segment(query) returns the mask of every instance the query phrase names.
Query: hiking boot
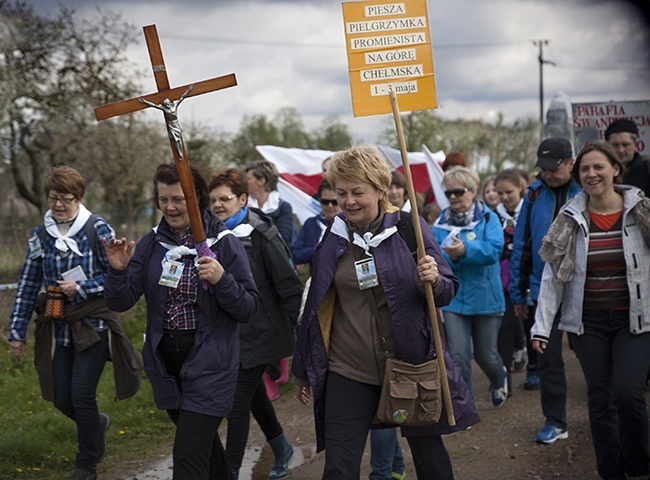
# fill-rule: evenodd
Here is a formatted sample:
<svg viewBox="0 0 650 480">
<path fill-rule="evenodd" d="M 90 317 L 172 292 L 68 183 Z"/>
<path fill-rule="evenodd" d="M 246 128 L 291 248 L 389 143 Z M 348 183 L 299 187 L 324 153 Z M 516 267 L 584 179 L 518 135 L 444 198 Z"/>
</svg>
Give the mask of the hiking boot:
<svg viewBox="0 0 650 480">
<path fill-rule="evenodd" d="M 287 441 L 283 433 L 268 441 L 268 443 L 272 449 L 274 457 L 274 463 L 268 478 L 270 480 L 279 480 L 287 477 L 289 472 L 289 465 L 294 453 L 292 446 Z"/>
<path fill-rule="evenodd" d="M 74 472 L 70 478 L 70 480 L 97 480 L 96 468 L 94 467 L 91 469 L 82 469 L 77 467 Z"/>
<path fill-rule="evenodd" d="M 508 396 L 508 374 L 504 366 L 505 377 L 504 375 L 503 386 L 499 388 L 490 387 L 490 392 L 491 400 L 494 406 L 498 407 L 502 406 L 505 402 Z"/>
<path fill-rule="evenodd" d="M 513 357 L 514 362 L 513 367 L 513 371 L 518 372 L 524 370 L 528 359 L 527 349 L 524 347 L 523 349 L 515 351 Z"/>
<path fill-rule="evenodd" d="M 555 443 L 558 439 L 564 439 L 568 438 L 568 432 L 566 428 L 562 428 L 551 425 L 546 425 L 535 435 L 535 442 L 545 444 L 551 444 Z"/>
<path fill-rule="evenodd" d="M 524 383 L 524 390 L 538 390 L 540 387 L 540 380 L 536 373 L 536 368 L 529 368 L 527 374 L 526 380 Z"/>
<path fill-rule="evenodd" d="M 97 461 L 98 463 L 102 461 L 105 457 L 107 452 L 106 433 L 109 430 L 111 422 L 110 418 L 107 414 L 101 413 L 99 414 L 100 420 L 100 432 L 99 453 L 100 455 Z"/>
</svg>

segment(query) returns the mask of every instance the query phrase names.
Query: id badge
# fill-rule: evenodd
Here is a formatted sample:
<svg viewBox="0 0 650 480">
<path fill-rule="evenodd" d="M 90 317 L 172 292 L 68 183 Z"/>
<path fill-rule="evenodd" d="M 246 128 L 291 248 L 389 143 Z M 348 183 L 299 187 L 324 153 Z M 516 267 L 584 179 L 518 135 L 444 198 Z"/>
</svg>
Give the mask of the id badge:
<svg viewBox="0 0 650 480">
<path fill-rule="evenodd" d="M 378 278 L 374 261 L 374 256 L 369 258 L 363 259 L 355 262 L 355 269 L 360 290 L 364 290 L 370 288 L 378 286 L 379 284 Z"/>
<path fill-rule="evenodd" d="M 41 243 L 39 238 L 36 234 L 36 236 L 32 237 L 28 240 L 29 248 L 29 258 L 34 259 L 42 256 L 43 254 Z"/>
<path fill-rule="evenodd" d="M 184 263 L 170 260 L 162 260 L 162 273 L 159 281 L 159 285 L 168 287 L 173 288 L 177 288 L 179 283 L 180 282 L 184 267 Z"/>
</svg>

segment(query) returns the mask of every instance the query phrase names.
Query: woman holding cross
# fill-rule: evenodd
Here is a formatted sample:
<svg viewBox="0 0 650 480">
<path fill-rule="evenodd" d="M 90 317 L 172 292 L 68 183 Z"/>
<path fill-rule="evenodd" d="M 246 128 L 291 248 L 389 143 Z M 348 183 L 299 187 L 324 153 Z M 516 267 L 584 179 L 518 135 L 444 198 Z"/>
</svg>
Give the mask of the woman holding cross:
<svg viewBox="0 0 650 480">
<path fill-rule="evenodd" d="M 244 247 L 208 209 L 209 199 L 206 181 L 195 167 L 190 167 L 206 235 L 216 258 L 205 256 L 198 258 L 190 225 L 188 210 L 178 171 L 174 164 L 159 165 L 154 178 L 154 198 L 163 215 L 159 225 L 135 244 L 123 238 L 105 242 L 110 267 L 105 285 L 107 305 L 114 311 L 129 310 L 144 293 L 147 306 L 146 339 L 143 348 L 145 370 L 151 382 L 157 407 L 166 411 L 177 427 L 173 450 L 174 480 L 232 479 L 231 474 L 217 430 L 221 420 L 229 414 L 234 400 L 240 354 L 238 324 L 246 322 L 256 311 L 257 293 Z"/>
</svg>

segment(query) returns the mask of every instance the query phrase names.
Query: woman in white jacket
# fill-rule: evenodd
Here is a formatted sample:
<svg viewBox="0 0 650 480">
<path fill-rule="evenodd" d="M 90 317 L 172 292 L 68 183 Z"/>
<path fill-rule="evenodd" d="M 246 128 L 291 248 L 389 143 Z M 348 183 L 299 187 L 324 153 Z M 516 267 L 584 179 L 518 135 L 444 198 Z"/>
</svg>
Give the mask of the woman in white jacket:
<svg viewBox="0 0 650 480">
<path fill-rule="evenodd" d="M 572 346 L 580 362 L 587 383 L 590 425 L 600 477 L 608 479 L 647 478 L 650 471 L 650 455 L 648 451 L 648 418 L 644 393 L 650 365 L 650 200 L 637 188 L 620 184 L 625 166 L 610 146 L 599 143 L 587 145 L 577 156 L 572 175 L 584 190 L 565 206 L 545 237 L 540 253 L 546 264 L 543 274 L 535 322 L 531 332 L 533 347 L 540 355 L 544 353 L 553 321 L 558 310 L 562 308 L 562 320 L 559 328 L 568 332 Z"/>
</svg>

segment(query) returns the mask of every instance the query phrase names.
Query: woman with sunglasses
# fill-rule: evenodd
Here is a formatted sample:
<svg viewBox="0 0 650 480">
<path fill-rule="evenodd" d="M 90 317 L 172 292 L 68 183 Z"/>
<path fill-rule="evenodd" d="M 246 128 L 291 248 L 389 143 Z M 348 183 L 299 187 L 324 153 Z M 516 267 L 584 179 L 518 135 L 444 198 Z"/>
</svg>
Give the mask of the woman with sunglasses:
<svg viewBox="0 0 650 480">
<path fill-rule="evenodd" d="M 333 220 L 335 216 L 339 214 L 341 210 L 338 204 L 335 192 L 327 180 L 323 180 L 318 188 L 317 197 L 321 206 L 321 213 L 306 220 L 300 231 L 296 240 L 291 246 L 291 251 L 294 261 L 299 265 L 311 263 L 316 246 L 322 238 L 324 233 Z"/>
<path fill-rule="evenodd" d="M 259 424 L 274 455 L 274 462 L 268 478 L 274 480 L 285 478 L 288 474 L 288 466 L 293 454 L 293 449 L 286 439 L 262 379 L 263 374 L 269 365 L 289 357 L 293 353 L 294 339 L 293 327 L 296 323 L 301 301 L 303 287 L 294 269 L 289 250 L 271 219 L 259 209 L 248 206 L 248 184 L 246 176 L 234 167 L 214 173 L 208 183 L 211 210 L 233 233 L 244 245 L 251 267 L 252 276 L 259 290 L 259 306 L 248 322 L 240 326 L 239 335 L 241 352 L 239 369 L 233 408 L 228 418 L 226 453 L 234 479 L 238 478 L 248 438 L 251 412 Z"/>
<path fill-rule="evenodd" d="M 500 408 L 508 397 L 507 373 L 502 359 L 497 350 L 497 341 L 505 306 L 505 300 L 501 283 L 499 262 L 504 246 L 504 237 L 499 217 L 482 202 L 475 200 L 480 181 L 477 173 L 465 167 L 459 167 L 447 171 L 441 180 L 451 206 L 442 211 L 433 228 L 433 232 L 446 260 L 459 280 L 459 289 L 453 300 L 443 309 L 449 350 L 467 385 L 472 393 L 472 381 L 471 362 L 473 357 L 491 382 L 490 393 L 493 405 Z"/>
</svg>

